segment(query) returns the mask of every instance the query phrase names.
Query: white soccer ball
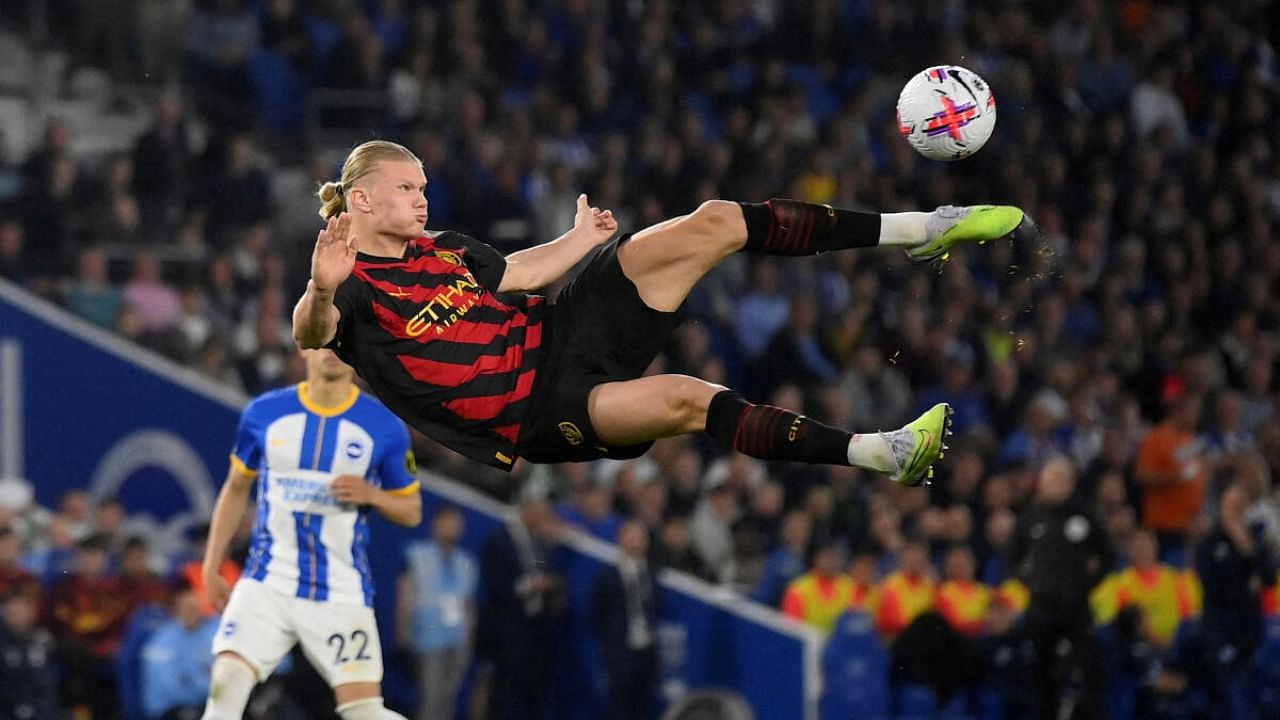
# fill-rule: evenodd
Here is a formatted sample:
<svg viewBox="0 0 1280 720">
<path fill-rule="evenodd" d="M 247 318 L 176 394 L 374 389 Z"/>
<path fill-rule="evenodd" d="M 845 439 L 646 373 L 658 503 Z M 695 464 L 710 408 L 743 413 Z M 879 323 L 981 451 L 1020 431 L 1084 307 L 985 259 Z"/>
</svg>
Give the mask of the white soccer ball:
<svg viewBox="0 0 1280 720">
<path fill-rule="evenodd" d="M 989 85 L 977 74 L 963 67 L 945 65 L 928 68 L 912 77 L 901 91 L 897 105 L 898 126 L 901 133 L 916 150 L 929 159 L 945 161 L 959 160 L 977 152 L 992 136 L 996 119 L 996 104 Z"/>
</svg>

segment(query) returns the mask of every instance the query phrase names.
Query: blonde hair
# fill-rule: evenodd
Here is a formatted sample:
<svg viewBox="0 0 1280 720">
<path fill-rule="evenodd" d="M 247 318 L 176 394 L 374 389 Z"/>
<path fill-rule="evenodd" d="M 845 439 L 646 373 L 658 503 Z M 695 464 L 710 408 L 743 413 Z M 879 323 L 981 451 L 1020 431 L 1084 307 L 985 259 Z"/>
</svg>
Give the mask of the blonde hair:
<svg viewBox="0 0 1280 720">
<path fill-rule="evenodd" d="M 321 185 L 317 192 L 321 204 L 319 215 L 326 221 L 347 210 L 346 194 L 357 180 L 373 171 L 379 162 L 388 161 L 407 161 L 416 163 L 421 167 L 421 161 L 414 153 L 404 146 L 390 141 L 374 140 L 357 145 L 349 154 L 343 165 L 341 179 L 337 182 L 330 181 Z"/>
</svg>

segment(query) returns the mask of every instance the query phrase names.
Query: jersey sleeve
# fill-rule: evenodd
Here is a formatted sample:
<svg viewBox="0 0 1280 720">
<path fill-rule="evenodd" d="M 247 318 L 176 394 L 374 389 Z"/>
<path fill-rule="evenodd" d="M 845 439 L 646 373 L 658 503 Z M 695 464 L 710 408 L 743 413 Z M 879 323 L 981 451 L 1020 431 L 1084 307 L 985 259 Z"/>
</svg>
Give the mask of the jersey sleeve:
<svg viewBox="0 0 1280 720">
<path fill-rule="evenodd" d="M 465 250 L 464 262 L 481 286 L 493 292 L 497 291 L 505 274 L 507 263 L 505 257 L 496 249 L 480 241 L 465 235 L 457 234 L 457 239 Z"/>
<path fill-rule="evenodd" d="M 396 495 L 410 495 L 419 491 L 420 485 L 416 477 L 416 460 L 410 446 L 409 434 L 404 424 L 397 419 L 387 424 L 385 451 L 381 453 L 378 471 L 382 489 Z"/>
<path fill-rule="evenodd" d="M 259 405 L 255 402 L 248 405 L 242 412 L 230 458 L 232 466 L 241 473 L 253 477 L 257 476 L 261 467 L 263 454 L 261 423 L 259 419 Z"/>
</svg>

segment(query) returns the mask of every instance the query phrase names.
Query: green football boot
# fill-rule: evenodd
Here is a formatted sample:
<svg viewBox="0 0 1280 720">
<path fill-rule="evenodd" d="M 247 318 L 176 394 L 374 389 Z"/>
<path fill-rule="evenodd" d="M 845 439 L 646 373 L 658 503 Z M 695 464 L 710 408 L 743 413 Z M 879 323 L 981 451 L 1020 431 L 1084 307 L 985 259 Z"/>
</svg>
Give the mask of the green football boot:
<svg viewBox="0 0 1280 720">
<path fill-rule="evenodd" d="M 1017 240 L 1034 235 L 1037 231 L 1033 222 L 1021 209 L 1013 206 L 978 205 L 965 207 L 951 206 L 941 206 L 934 211 L 926 222 L 928 240 L 923 244 L 907 250 L 908 256 L 919 262 L 946 261 L 952 248 L 963 243 L 975 243 L 980 244 L 1010 236 Z"/>
<path fill-rule="evenodd" d="M 889 442 L 898 471 L 890 474 L 891 479 L 903 485 L 913 487 L 929 483 L 933 473 L 933 464 L 943 458 L 947 447 L 943 441 L 951 434 L 951 418 L 954 411 L 948 403 L 938 403 L 915 420 L 899 430 L 881 434 Z"/>
</svg>

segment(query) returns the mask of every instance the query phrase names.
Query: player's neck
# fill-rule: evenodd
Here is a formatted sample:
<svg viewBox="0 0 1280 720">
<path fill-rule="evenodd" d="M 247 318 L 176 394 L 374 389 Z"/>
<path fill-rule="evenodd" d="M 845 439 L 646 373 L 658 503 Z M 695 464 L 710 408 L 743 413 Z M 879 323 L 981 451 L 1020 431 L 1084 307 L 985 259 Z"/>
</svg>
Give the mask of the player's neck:
<svg viewBox="0 0 1280 720">
<path fill-rule="evenodd" d="M 368 234 L 369 241 L 360 240 L 360 251 L 368 255 L 389 258 L 403 258 L 405 253 L 408 241 L 405 237 L 381 234 Z"/>
<path fill-rule="evenodd" d="M 327 380 L 322 378 L 313 378 L 307 380 L 302 390 L 312 405 L 322 408 L 336 408 L 347 402 L 351 395 L 353 385 L 350 379 Z"/>
</svg>

